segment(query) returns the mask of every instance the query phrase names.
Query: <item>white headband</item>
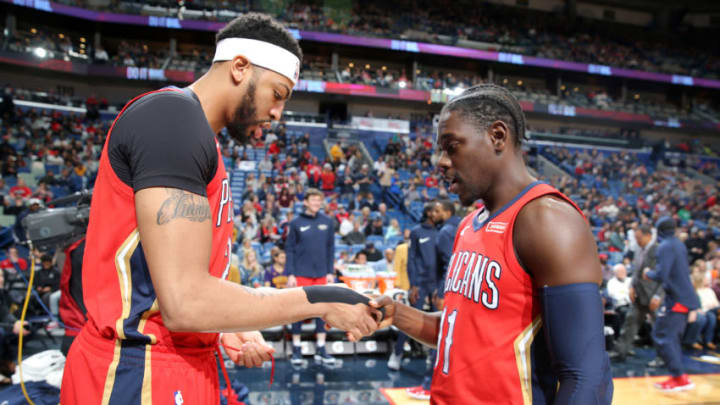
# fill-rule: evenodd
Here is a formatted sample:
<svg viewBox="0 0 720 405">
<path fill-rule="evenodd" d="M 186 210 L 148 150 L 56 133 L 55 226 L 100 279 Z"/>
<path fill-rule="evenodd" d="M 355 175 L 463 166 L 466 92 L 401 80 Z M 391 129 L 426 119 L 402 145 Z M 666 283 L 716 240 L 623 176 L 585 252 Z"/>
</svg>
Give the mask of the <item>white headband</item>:
<svg viewBox="0 0 720 405">
<path fill-rule="evenodd" d="M 235 56 L 242 55 L 246 57 L 252 64 L 274 71 L 286 77 L 292 81 L 293 85 L 296 85 L 299 77 L 300 62 L 298 57 L 289 51 L 276 45 L 266 42 L 252 39 L 240 38 L 227 38 L 218 42 L 216 48 L 216 52 L 212 62 L 232 60 Z"/>
</svg>

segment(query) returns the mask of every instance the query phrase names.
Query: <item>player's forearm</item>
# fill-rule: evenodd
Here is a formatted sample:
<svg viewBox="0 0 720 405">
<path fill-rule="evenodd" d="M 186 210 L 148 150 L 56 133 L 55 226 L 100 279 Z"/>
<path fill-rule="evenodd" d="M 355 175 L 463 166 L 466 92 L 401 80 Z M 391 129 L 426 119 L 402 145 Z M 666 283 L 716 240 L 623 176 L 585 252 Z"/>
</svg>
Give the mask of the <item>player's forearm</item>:
<svg viewBox="0 0 720 405">
<path fill-rule="evenodd" d="M 430 347 L 435 348 L 437 343 L 438 330 L 440 319 L 440 312 L 430 313 L 425 312 L 400 303 L 396 303 L 393 324 L 394 325 L 412 338 Z"/>
<path fill-rule="evenodd" d="M 302 288 L 291 288 L 280 290 L 269 288 L 253 289 L 209 276 L 193 288 L 182 302 L 175 305 L 171 310 L 163 311 L 163 319 L 167 327 L 174 331 L 199 332 L 224 332 L 257 330 L 321 316 L 326 312 L 326 304 L 321 303 L 311 304 Z"/>
</svg>

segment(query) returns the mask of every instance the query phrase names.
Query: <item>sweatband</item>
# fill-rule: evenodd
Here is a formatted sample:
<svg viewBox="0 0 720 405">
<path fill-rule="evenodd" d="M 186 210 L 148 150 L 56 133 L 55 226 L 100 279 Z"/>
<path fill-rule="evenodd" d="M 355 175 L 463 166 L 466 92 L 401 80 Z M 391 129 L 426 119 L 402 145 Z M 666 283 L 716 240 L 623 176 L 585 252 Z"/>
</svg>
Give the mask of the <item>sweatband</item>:
<svg viewBox="0 0 720 405">
<path fill-rule="evenodd" d="M 217 43 L 216 48 L 216 52 L 212 62 L 224 61 L 228 61 L 239 55 L 246 57 L 250 63 L 273 71 L 286 77 L 296 86 L 299 77 L 300 61 L 298 57 L 291 52 L 279 46 L 263 41 L 244 38 L 225 38 Z"/>
<path fill-rule="evenodd" d="M 334 286 L 315 285 L 317 286 L 310 286 L 302 287 L 306 294 L 308 300 L 311 304 L 320 303 L 343 303 L 352 305 L 361 303 L 369 306 L 370 298 L 355 291 L 349 288 Z M 380 320 L 384 318 L 385 312 L 383 307 L 379 309 L 383 316 Z"/>
<path fill-rule="evenodd" d="M 612 400 L 613 386 L 609 361 L 605 348 L 603 307 L 598 285 L 593 283 L 579 283 L 562 286 L 546 287 L 538 289 L 541 298 L 543 327 L 552 367 L 559 380 L 560 385 L 553 404 L 564 405 L 574 404 L 595 405 L 610 405 Z"/>
</svg>

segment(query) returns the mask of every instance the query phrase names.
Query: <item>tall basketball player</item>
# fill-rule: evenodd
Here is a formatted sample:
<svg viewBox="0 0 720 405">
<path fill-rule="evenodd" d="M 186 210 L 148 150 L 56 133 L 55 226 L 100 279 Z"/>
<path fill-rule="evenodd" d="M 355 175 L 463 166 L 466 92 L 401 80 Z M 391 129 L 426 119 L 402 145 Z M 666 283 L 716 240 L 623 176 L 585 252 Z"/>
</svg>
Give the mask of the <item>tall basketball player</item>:
<svg viewBox="0 0 720 405">
<path fill-rule="evenodd" d="M 215 352 L 221 331 L 223 343 L 241 350 L 230 354 L 234 361 L 247 366 L 258 366 L 273 353 L 256 330 L 319 316 L 333 326 L 350 331 L 353 340 L 370 333 L 377 325 L 365 304 L 341 304 L 353 290 L 338 287 L 316 286 L 303 288 L 254 290 L 226 281 L 232 245 L 233 201 L 216 134 L 225 126 L 236 141 L 243 144 L 248 133 L 257 131 L 279 118 L 297 80 L 302 53 L 294 37 L 270 17 L 246 13 L 218 32 L 215 58 L 209 71 L 187 89 L 169 88 L 139 96 L 126 105 L 111 127 L 101 158 L 92 203 L 84 260 L 83 285 L 88 321 L 69 351 L 61 392 L 62 404 L 121 404 L 160 403 L 219 404 L 219 388 Z"/>
<path fill-rule="evenodd" d="M 466 90 L 444 106 L 440 118 L 437 145 L 440 154 L 438 166 L 463 204 L 467 206 L 482 198 L 486 207 L 470 214 L 460 223 L 445 281 L 445 304 L 442 313 L 425 313 L 381 296 L 372 305 L 386 307 L 385 324 L 392 323 L 414 338 L 438 349 L 431 393 L 431 404 L 557 404 L 610 405 L 613 391 L 609 363 L 604 344 L 602 306 L 599 291 L 601 272 L 596 246 L 587 222 L 580 211 L 569 199 L 554 188 L 533 178 L 525 166 L 521 148 L 525 131 L 525 118 L 517 101 L 506 89 L 493 85 L 481 85 Z"/>
</svg>

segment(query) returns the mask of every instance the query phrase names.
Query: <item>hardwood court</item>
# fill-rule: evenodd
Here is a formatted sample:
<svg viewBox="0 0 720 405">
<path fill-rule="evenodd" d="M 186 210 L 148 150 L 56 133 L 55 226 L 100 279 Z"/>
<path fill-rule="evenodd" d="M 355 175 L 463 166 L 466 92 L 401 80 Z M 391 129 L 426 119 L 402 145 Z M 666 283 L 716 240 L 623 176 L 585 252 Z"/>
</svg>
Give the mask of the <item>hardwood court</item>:
<svg viewBox="0 0 720 405">
<path fill-rule="evenodd" d="M 621 378 L 614 379 L 614 394 L 613 405 L 703 405 L 720 404 L 720 374 L 705 374 L 703 375 L 691 375 L 691 379 L 696 385 L 695 389 L 689 391 L 673 393 L 665 393 L 654 388 L 653 384 L 668 377 L 665 376 Z M 405 388 L 382 388 L 381 391 L 391 405 L 426 405 L 430 402 L 411 399 L 405 392 Z"/>
</svg>

